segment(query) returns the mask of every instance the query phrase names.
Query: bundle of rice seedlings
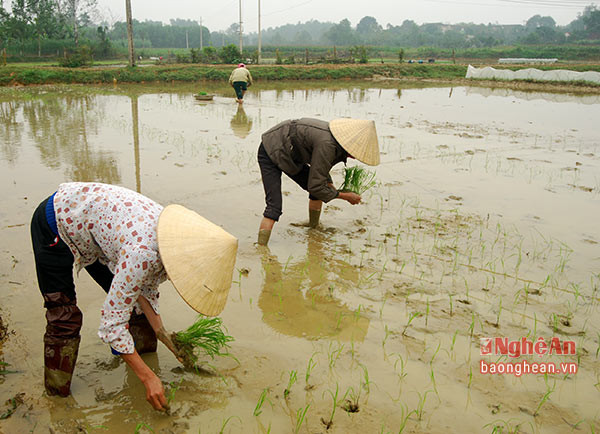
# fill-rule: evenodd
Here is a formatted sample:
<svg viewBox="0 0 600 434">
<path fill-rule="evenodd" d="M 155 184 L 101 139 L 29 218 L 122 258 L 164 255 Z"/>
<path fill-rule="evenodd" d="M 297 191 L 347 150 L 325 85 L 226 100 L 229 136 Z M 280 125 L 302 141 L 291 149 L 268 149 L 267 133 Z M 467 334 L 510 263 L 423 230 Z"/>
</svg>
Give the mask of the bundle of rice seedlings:
<svg viewBox="0 0 600 434">
<path fill-rule="evenodd" d="M 361 195 L 376 184 L 375 173 L 355 165 L 354 167 L 345 167 L 345 175 L 344 182 L 340 189 L 342 191 L 352 192 Z"/>
<path fill-rule="evenodd" d="M 217 317 L 207 317 L 200 315 L 195 323 L 184 331 L 173 333 L 172 338 L 175 345 L 184 358 L 184 364 L 189 367 L 197 366 L 199 356 L 198 353 L 199 350 L 213 359 L 217 356 L 229 355 L 227 351 L 221 351 L 229 347 L 228 343 L 234 341 L 233 337 L 226 334 L 222 329 L 222 320 Z"/>
</svg>

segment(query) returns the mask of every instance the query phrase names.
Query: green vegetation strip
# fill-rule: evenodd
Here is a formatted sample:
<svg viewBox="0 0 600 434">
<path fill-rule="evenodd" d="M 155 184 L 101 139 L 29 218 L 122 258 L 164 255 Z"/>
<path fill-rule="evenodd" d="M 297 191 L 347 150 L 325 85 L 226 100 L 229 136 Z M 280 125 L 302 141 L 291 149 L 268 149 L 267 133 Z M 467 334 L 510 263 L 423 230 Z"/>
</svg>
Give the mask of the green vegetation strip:
<svg viewBox="0 0 600 434">
<path fill-rule="evenodd" d="M 29 67 L 9 66 L 0 68 L 0 86 L 66 83 L 121 83 L 166 82 L 174 81 L 189 82 L 204 80 L 227 81 L 233 66 L 208 66 L 170 65 L 168 66 L 93 68 Z M 398 64 L 394 65 L 300 66 L 257 66 L 251 67 L 252 76 L 257 80 L 310 80 L 363 79 L 378 76 L 393 78 L 427 78 L 448 79 L 463 78 L 466 73 L 466 65 L 429 65 Z"/>
</svg>

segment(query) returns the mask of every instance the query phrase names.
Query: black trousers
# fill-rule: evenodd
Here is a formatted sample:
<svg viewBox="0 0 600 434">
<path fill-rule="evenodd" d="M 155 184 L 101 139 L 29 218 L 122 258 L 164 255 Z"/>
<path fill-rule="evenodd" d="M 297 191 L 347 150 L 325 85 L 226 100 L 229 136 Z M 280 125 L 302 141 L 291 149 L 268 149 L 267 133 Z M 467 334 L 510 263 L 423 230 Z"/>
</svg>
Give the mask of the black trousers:
<svg viewBox="0 0 600 434">
<path fill-rule="evenodd" d="M 53 233 L 47 221 L 45 211 L 49 197 L 38 206 L 33 215 L 30 228 L 38 282 L 39 288 L 44 299 L 44 305 L 47 310 L 46 316 L 47 324 L 46 335 L 58 338 L 70 338 L 78 336 L 82 325 L 83 316 L 76 304 L 76 296 L 73 275 L 74 258 L 68 246 Z M 97 261 L 85 268 L 90 275 L 108 294 L 113 278 L 113 274 L 106 266 Z"/>
<path fill-rule="evenodd" d="M 233 87 L 235 91 L 237 99 L 243 99 L 243 91 L 247 91 L 247 83 L 244 81 L 235 81 L 237 82 L 233 82 Z"/>
<path fill-rule="evenodd" d="M 278 221 L 282 213 L 282 202 L 281 179 L 282 171 L 269 157 L 262 143 L 261 143 L 258 149 L 258 163 L 260 168 L 262 181 L 265 193 L 266 207 L 263 216 L 273 220 Z M 308 180 L 310 168 L 308 164 L 304 164 L 300 172 L 294 175 L 286 174 L 304 190 L 308 192 Z M 309 194 L 309 199 L 314 200 L 318 199 Z"/>
</svg>

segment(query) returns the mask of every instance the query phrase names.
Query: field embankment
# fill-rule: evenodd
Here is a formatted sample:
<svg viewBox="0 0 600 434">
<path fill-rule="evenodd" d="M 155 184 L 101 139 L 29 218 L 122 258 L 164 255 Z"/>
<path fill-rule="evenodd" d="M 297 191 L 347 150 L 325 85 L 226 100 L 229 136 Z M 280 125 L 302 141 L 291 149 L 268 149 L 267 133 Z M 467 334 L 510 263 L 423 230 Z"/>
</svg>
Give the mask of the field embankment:
<svg viewBox="0 0 600 434">
<path fill-rule="evenodd" d="M 249 67 L 256 81 L 301 80 L 363 80 L 367 79 L 388 80 L 407 80 L 457 82 L 462 84 L 473 83 L 494 87 L 512 87 L 521 89 L 586 92 L 596 93 L 600 91 L 600 86 L 589 83 L 577 82 L 552 83 L 531 81 L 465 80 L 467 64 L 417 64 L 401 63 L 403 64 L 359 65 L 257 65 Z M 80 68 L 66 68 L 51 66 L 25 66 L 11 65 L 0 68 L 0 86 L 16 86 L 65 83 L 69 84 L 142 83 L 215 81 L 227 81 L 233 65 L 170 65 L 149 65 L 132 68 L 121 66 L 111 66 Z M 567 69 L 577 71 L 600 71 L 600 64 L 556 64 L 554 65 L 533 65 L 540 70 Z M 516 70 L 533 66 L 523 65 L 500 66 L 495 64 L 492 66 Z M 487 66 L 484 62 L 475 66 Z"/>
</svg>

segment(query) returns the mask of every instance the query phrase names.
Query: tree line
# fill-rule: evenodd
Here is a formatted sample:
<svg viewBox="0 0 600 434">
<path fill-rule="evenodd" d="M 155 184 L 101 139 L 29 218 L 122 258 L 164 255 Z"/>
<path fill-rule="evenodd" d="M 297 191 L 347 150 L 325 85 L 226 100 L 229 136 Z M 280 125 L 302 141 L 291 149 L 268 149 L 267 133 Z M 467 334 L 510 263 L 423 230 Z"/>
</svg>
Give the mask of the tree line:
<svg viewBox="0 0 600 434">
<path fill-rule="evenodd" d="M 537 44 L 552 45 L 570 44 L 595 45 L 600 41 L 600 10 L 594 5 L 589 5 L 568 25 L 559 27 L 551 16 L 534 15 L 522 25 L 479 24 L 467 23 L 454 24 L 432 23 L 419 24 L 407 19 L 401 25 L 387 24 L 384 28 L 374 17 L 364 16 L 354 27 L 347 18 L 336 23 L 311 20 L 304 23 L 288 24 L 262 30 L 262 47 L 332 47 L 391 47 L 402 48 L 432 47 L 442 49 L 463 49 Z M 12 0 L 8 10 L 0 3 L 0 49 L 6 48 L 11 56 L 63 56 L 66 50 L 74 50 L 83 43 L 95 58 L 110 58 L 124 53 L 127 46 L 126 22 L 117 22 L 111 25 L 97 17 L 97 0 Z M 167 24 L 156 21 L 140 21 L 133 19 L 134 43 L 137 50 L 156 48 L 188 48 L 211 47 L 215 48 L 196 52 L 196 56 L 204 56 L 216 62 L 220 60 L 223 48 L 238 43 L 238 24 L 234 23 L 223 31 L 212 31 L 193 20 L 173 19 Z M 244 34 L 244 44 L 257 46 L 257 33 Z"/>
</svg>

